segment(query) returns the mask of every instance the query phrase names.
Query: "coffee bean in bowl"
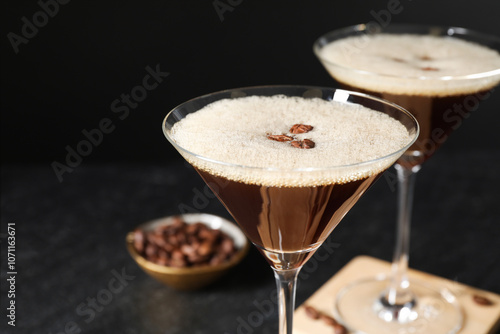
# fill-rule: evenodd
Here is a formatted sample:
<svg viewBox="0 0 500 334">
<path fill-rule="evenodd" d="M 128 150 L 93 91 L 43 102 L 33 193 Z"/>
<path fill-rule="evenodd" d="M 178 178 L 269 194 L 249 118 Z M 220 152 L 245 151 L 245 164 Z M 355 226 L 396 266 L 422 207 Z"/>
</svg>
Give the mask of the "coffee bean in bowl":
<svg viewBox="0 0 500 334">
<path fill-rule="evenodd" d="M 151 276 L 163 283 L 179 290 L 194 290 L 205 286 L 215 281 L 243 259 L 249 248 L 249 243 L 240 229 L 233 223 L 220 217 L 208 214 L 186 214 L 177 216 L 172 216 L 148 222 L 139 226 L 133 231 L 128 233 L 126 240 L 129 253 L 142 269 Z"/>
</svg>

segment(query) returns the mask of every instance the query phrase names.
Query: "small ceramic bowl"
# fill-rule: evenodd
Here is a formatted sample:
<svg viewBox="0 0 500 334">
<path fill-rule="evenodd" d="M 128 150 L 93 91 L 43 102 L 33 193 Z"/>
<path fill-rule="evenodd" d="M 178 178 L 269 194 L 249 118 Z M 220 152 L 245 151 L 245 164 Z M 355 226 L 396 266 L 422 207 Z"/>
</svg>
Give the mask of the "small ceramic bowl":
<svg viewBox="0 0 500 334">
<path fill-rule="evenodd" d="M 230 260 L 216 265 L 208 265 L 192 267 L 171 267 L 157 264 L 148 260 L 144 257 L 140 255 L 134 246 L 134 232 L 129 232 L 126 237 L 126 245 L 129 253 L 141 268 L 145 272 L 157 280 L 169 286 L 179 290 L 195 290 L 206 286 L 214 282 L 242 260 L 248 252 L 250 246 L 246 237 L 237 225 L 223 218 L 214 215 L 200 213 L 202 214 L 185 214 L 163 218 L 147 222 L 136 227 L 145 231 L 151 231 L 161 225 L 165 225 L 172 224 L 177 217 L 188 224 L 200 222 L 206 225 L 212 229 L 218 229 L 226 234 L 232 239 L 237 250 Z"/>
</svg>

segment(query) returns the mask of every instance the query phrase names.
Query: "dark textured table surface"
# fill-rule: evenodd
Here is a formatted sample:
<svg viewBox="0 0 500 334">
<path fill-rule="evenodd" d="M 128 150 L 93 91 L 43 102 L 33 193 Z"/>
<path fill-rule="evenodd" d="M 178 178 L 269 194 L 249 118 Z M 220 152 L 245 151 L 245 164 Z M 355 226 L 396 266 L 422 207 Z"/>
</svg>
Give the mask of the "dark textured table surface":
<svg viewBox="0 0 500 334">
<path fill-rule="evenodd" d="M 275 288 L 272 271 L 254 248 L 241 264 L 215 284 L 197 292 L 177 292 L 157 282 L 142 272 L 127 253 L 124 241 L 126 233 L 142 222 L 187 210 L 208 212 L 228 216 L 218 201 L 208 196 L 199 196 L 206 188 L 193 170 L 180 160 L 162 164 L 119 164 L 81 165 L 60 184 L 49 165 L 2 165 L 1 221 L 2 225 L 1 284 L 2 316 L 0 327 L 2 333 L 123 333 L 130 334 L 169 333 L 237 333 L 240 325 L 265 301 L 270 299 Z M 500 153 L 499 149 L 475 150 L 443 150 L 427 163 L 417 177 L 410 263 L 411 267 L 500 294 L 500 194 Z M 390 261 L 394 240 L 395 216 L 395 195 L 391 177 L 382 177 L 358 203 L 328 239 L 329 246 L 335 250 L 328 258 L 304 269 L 299 279 L 297 305 L 303 302 L 353 257 L 362 253 Z M 7 305 L 6 242 L 7 223 L 15 223 L 16 235 L 16 327 L 7 326 L 5 315 Z M 265 314 L 263 323 L 250 328 L 249 333 L 275 333 L 277 329 L 277 309 Z M 110 282 L 117 283 L 117 276 L 122 285 L 110 287 Z M 386 175 L 395 175 L 391 168 Z"/>
</svg>

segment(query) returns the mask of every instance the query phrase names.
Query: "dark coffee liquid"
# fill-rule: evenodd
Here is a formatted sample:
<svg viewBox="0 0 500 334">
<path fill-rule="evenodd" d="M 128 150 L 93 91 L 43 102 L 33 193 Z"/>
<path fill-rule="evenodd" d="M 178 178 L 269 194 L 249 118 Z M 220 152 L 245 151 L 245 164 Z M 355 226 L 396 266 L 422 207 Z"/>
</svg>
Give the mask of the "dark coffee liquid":
<svg viewBox="0 0 500 334">
<path fill-rule="evenodd" d="M 488 97 L 490 93 L 486 91 L 467 94 L 463 94 L 448 96 L 430 96 L 404 95 L 376 92 L 358 88 L 344 84 L 341 84 L 343 88 L 361 92 L 387 100 L 401 106 L 406 109 L 415 116 L 420 126 L 420 135 L 416 141 L 397 162 L 406 167 L 412 167 L 423 163 L 434 154 L 439 147 L 444 143 L 453 130 L 456 130 L 462 123 L 464 119 L 470 117 L 469 113 L 477 108 L 480 101 Z"/>
<path fill-rule="evenodd" d="M 367 178 L 343 184 L 335 184 L 306 187 L 275 187 L 255 185 L 233 181 L 198 170 L 202 177 L 219 198 L 241 227 L 252 242 L 261 248 L 272 251 L 281 252 L 296 252 L 316 249 L 325 239 L 359 198 L 380 175 L 381 173 Z"/>
</svg>

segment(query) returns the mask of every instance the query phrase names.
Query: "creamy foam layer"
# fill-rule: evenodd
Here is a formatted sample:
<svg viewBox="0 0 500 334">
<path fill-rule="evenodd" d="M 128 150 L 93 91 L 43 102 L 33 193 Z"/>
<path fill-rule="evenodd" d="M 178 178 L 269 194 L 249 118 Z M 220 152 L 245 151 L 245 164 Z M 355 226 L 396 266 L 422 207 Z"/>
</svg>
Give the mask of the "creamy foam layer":
<svg viewBox="0 0 500 334">
<path fill-rule="evenodd" d="M 350 165 L 386 156 L 401 149 L 410 143 L 411 139 L 405 127 L 397 121 L 382 113 L 357 105 L 317 99 L 309 99 L 276 95 L 271 97 L 255 96 L 221 100 L 211 104 L 176 123 L 171 130 L 170 136 L 175 143 L 184 149 L 195 154 L 224 163 L 258 168 L 245 168 L 209 162 L 181 152 L 190 163 L 213 174 L 225 177 L 232 180 L 258 184 L 286 186 L 298 186 L 345 182 L 369 176 L 378 173 L 391 165 L 398 157 L 391 157 L 374 163 L 348 168 L 329 168 L 333 166 Z M 298 123 L 314 126 L 311 132 L 293 135 L 298 140 L 309 139 L 315 142 L 315 147 L 311 149 L 303 149 L 292 147 L 289 142 L 279 142 L 268 139 L 268 134 L 289 134 L 291 126 Z M 296 172 L 291 169 L 324 168 L 313 172 Z M 267 170 L 270 168 L 280 169 L 280 171 Z"/>
<path fill-rule="evenodd" d="M 473 93 L 490 89 L 500 82 L 500 55 L 497 51 L 480 45 L 455 38 L 426 35 L 406 35 L 378 34 L 355 36 L 349 37 L 332 42 L 321 49 L 320 54 L 324 65 L 335 79 L 346 84 L 373 91 L 399 94 L 437 96 L 442 96 Z M 496 70 L 496 74 L 480 78 L 460 79 L 456 77 L 475 76 Z M 353 69 L 379 74 L 375 75 L 353 71 Z M 450 77 L 450 80 L 443 80 L 442 77 Z"/>
</svg>

